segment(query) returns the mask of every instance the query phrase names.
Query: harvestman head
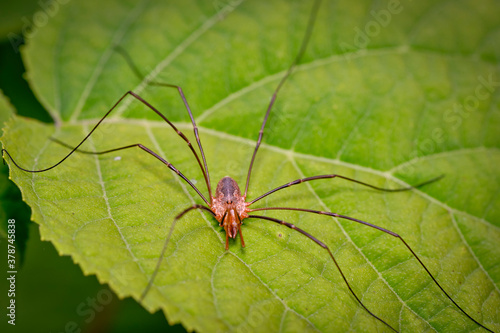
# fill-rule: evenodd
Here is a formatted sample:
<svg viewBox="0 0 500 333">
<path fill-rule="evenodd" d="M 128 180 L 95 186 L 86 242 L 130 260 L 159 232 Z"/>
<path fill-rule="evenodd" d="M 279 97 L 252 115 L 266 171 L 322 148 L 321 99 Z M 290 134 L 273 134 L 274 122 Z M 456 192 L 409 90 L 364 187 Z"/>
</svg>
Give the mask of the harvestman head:
<svg viewBox="0 0 500 333">
<path fill-rule="evenodd" d="M 345 219 L 376 229 L 399 239 L 418 262 L 436 285 L 440 288 L 443 293 L 462 313 L 479 326 L 490 332 L 494 332 L 478 322 L 457 304 L 434 277 L 418 256 L 401 236 L 394 232 L 364 221 L 335 213 L 302 208 L 288 207 L 275 207 L 249 208 L 253 204 L 277 191 L 296 185 L 315 180 L 339 178 L 380 191 L 391 192 L 406 191 L 423 186 L 441 179 L 442 175 L 413 186 L 403 188 L 391 189 L 382 188 L 337 174 L 318 175 L 295 180 L 275 188 L 248 202 L 246 200 L 252 169 L 256 155 L 261 144 L 267 121 L 279 91 L 302 57 L 310 38 L 321 0 L 316 0 L 313 5 L 305 33 L 299 50 L 294 60 L 275 89 L 267 108 L 261 127 L 253 154 L 251 158 L 246 180 L 245 190 L 243 196 L 236 181 L 228 176 L 221 179 L 216 188 L 214 197 L 212 195 L 210 177 L 197 126 L 182 88 L 176 85 L 148 80 L 148 84 L 176 89 L 179 94 L 190 117 L 198 147 L 201 155 L 201 159 L 189 140 L 185 135 L 158 110 L 137 94 L 131 91 L 126 92 L 98 122 L 75 148 L 55 138 L 50 139 L 72 150 L 57 163 L 47 168 L 38 170 L 30 170 L 19 166 L 6 149 L 1 149 L 5 164 L 4 152 L 16 167 L 27 172 L 36 173 L 49 171 L 62 163 L 75 152 L 89 154 L 100 155 L 136 147 L 141 149 L 166 165 L 194 189 L 206 205 L 196 204 L 187 208 L 176 216 L 170 228 L 162 250 L 153 273 L 141 296 L 141 301 L 145 298 L 152 286 L 163 259 L 172 234 L 176 224 L 186 213 L 198 209 L 208 212 L 219 222 L 219 226 L 224 228 L 226 234 L 225 249 L 229 248 L 229 238 L 235 238 L 240 234 L 241 246 L 245 246 L 241 227 L 244 219 L 258 219 L 277 223 L 299 232 L 327 251 L 339 272 L 350 292 L 361 306 L 373 317 L 394 331 L 398 331 L 367 308 L 353 290 L 351 286 L 328 246 L 314 236 L 290 223 L 275 218 L 258 215 L 250 215 L 251 212 L 273 210 L 299 211 Z M 98 152 L 83 150 L 79 148 L 114 109 L 128 95 L 132 96 L 158 115 L 185 141 L 192 152 L 203 174 L 209 195 L 208 200 L 194 184 L 175 167 L 152 150 L 140 143 L 125 146 Z M 141 79 L 144 77 L 135 65 L 126 51 L 119 46 L 115 46 L 115 50 L 122 55 L 136 75 Z"/>
</svg>

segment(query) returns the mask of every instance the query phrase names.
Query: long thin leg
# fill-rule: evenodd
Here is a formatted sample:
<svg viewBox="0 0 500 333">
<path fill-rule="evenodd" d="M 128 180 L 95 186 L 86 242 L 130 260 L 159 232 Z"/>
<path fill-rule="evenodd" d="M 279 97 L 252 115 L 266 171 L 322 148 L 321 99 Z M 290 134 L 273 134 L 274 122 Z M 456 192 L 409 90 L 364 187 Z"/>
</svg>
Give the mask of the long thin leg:
<svg viewBox="0 0 500 333">
<path fill-rule="evenodd" d="M 321 179 L 342 178 L 342 179 L 357 183 L 361 185 L 369 187 L 377 190 L 389 192 L 398 192 L 405 191 L 421 187 L 428 184 L 436 181 L 444 177 L 444 174 L 416 185 L 402 188 L 394 189 L 381 188 L 370 184 L 366 183 L 350 178 L 336 174 L 331 174 L 329 175 L 321 175 L 299 179 L 293 181 L 283 185 L 271 190 L 251 201 L 249 204 L 250 205 L 275 192 L 288 187 L 310 181 L 315 180 Z"/>
<path fill-rule="evenodd" d="M 120 147 L 104 151 L 96 152 L 92 152 L 78 149 L 78 146 L 72 149 L 70 153 L 61 161 L 55 165 L 49 168 L 41 170 L 30 170 L 20 167 L 7 150 L 2 149 L 2 155 L 4 151 L 9 157 L 16 167 L 24 171 L 33 173 L 42 172 L 49 170 L 53 168 L 59 164 L 70 155 L 74 152 L 77 152 L 89 154 L 96 154 L 96 155 L 109 153 L 130 148 L 137 147 L 143 150 L 159 160 L 178 175 L 191 186 L 204 201 L 209 205 L 211 205 L 204 196 L 192 182 L 186 177 L 176 168 L 170 163 L 161 157 L 156 153 L 142 144 L 133 144 L 126 146 Z M 70 146 L 56 139 L 51 139 L 58 143 L 70 148 Z"/>
<path fill-rule="evenodd" d="M 215 215 L 209 208 L 198 204 L 196 204 L 188 208 L 183 211 L 175 217 L 172 224 L 170 228 L 161 253 L 154 271 L 149 280 L 147 285 L 142 294 L 140 298 L 141 303 L 143 301 L 150 289 L 158 272 L 166 250 L 177 221 L 190 211 L 194 209 L 199 209 L 206 210 L 214 216 Z"/>
<path fill-rule="evenodd" d="M 189 184 L 208 205 L 211 205 L 203 195 L 192 182 L 187 179 L 183 174 L 170 163 L 165 160 L 155 153 L 143 145 L 138 143 L 139 144 L 133 144 L 125 146 L 97 152 L 93 151 L 89 151 L 75 148 L 55 138 L 50 137 L 51 140 L 72 150 L 79 153 L 89 154 L 96 155 L 100 155 L 109 153 L 134 147 L 138 147 L 144 150 L 158 159 L 165 164 L 171 169 L 175 172 Z M 14 161 L 13 159 L 14 164 L 19 167 Z"/>
<path fill-rule="evenodd" d="M 209 193 L 210 203 L 212 199 L 211 192 L 211 187 L 208 179 L 204 169 L 198 156 L 192 145 L 185 135 L 179 130 L 159 111 L 141 97 L 133 92 L 128 90 L 113 106 L 99 121 L 93 128 L 75 148 L 67 154 L 64 158 L 54 165 L 48 168 L 37 170 L 29 170 L 22 168 L 15 163 L 17 167 L 24 171 L 29 172 L 35 173 L 40 172 L 44 172 L 56 167 L 63 162 L 87 140 L 90 136 L 96 129 L 104 120 L 116 107 L 127 95 L 131 95 L 157 114 L 174 129 L 179 136 L 186 142 L 196 158 L 204 176 L 205 180 Z M 9 153 L 4 149 L 2 149 L 2 158 L 4 150 L 8 154 L 10 158 L 14 161 Z M 60 141 L 58 139 L 57 142 L 66 145 Z"/>
<path fill-rule="evenodd" d="M 287 226 L 287 227 L 297 231 L 304 235 L 327 251 L 336 266 L 348 288 L 353 296 L 355 297 L 358 302 L 370 315 L 384 324 L 395 332 L 399 332 L 391 326 L 386 322 L 374 314 L 366 307 L 355 293 L 351 287 L 342 270 L 327 245 L 322 242 L 310 234 L 292 224 L 285 221 L 265 216 L 249 215 L 248 218 L 253 218 L 266 220 L 281 224 Z"/>
<path fill-rule="evenodd" d="M 201 142 L 198 131 L 198 128 L 194 119 L 193 115 L 186 98 L 181 87 L 177 85 L 171 84 L 155 81 L 147 80 L 146 83 L 150 85 L 156 86 L 160 86 L 177 89 L 181 98 L 190 117 L 192 123 L 195 136 L 199 148 L 201 153 L 204 165 L 204 173 L 205 179 L 207 183 L 210 199 L 210 201 L 212 197 L 209 172 Z M 129 54 L 120 45 L 115 46 L 115 50 L 122 55 L 134 73 L 140 80 L 144 80 L 145 77 L 140 71 L 133 61 Z"/>
<path fill-rule="evenodd" d="M 298 208 L 282 207 L 267 207 L 263 208 L 259 208 L 248 210 L 251 211 L 280 210 L 299 211 L 329 216 L 336 217 L 353 221 L 371 227 L 395 237 L 401 240 L 406 247 L 410 251 L 434 282 L 442 291 L 453 304 L 465 315 L 475 323 L 486 330 L 493 333 L 493 331 L 484 326 L 473 318 L 455 302 L 439 283 L 429 270 L 424 264 L 421 260 L 412 249 L 400 235 L 389 230 L 367 222 L 350 217 L 335 213 L 315 210 Z"/>
<path fill-rule="evenodd" d="M 322 0 L 316 0 L 311 11 L 306 31 L 299 50 L 296 57 L 279 83 L 274 92 L 271 99 L 266 112 L 259 134 L 255 149 L 253 153 L 248 172 L 247 177 L 244 195 L 246 197 L 249 185 L 251 173 L 254 161 L 262 140 L 265 127 L 271 110 L 275 102 L 278 93 L 281 88 L 285 82 L 292 72 L 295 67 L 302 57 L 305 51 L 311 35 L 315 20 L 321 1 Z"/>
</svg>

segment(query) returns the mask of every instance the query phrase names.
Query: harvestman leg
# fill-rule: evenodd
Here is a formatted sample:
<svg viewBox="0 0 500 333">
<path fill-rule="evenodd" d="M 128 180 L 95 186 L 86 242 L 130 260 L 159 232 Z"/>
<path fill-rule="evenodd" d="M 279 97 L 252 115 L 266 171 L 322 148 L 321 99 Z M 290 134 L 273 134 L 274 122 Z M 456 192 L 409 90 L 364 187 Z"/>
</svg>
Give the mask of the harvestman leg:
<svg viewBox="0 0 500 333">
<path fill-rule="evenodd" d="M 44 172 L 53 169 L 62 163 L 77 150 L 92 134 L 104 120 L 117 106 L 127 95 L 131 95 L 157 114 L 174 129 L 179 136 L 186 142 L 195 156 L 204 176 L 207 187 L 208 188 L 210 201 L 212 200 L 210 183 L 206 171 L 203 167 L 197 154 L 187 137 L 179 130 L 159 111 L 141 97 L 133 92 L 128 90 L 113 106 L 99 121 L 86 136 L 82 139 L 80 143 L 75 147 L 63 158 L 59 162 L 48 168 L 37 170 L 30 170 L 20 167 L 15 161 L 6 149 L 2 149 L 2 158 L 4 151 L 16 166 L 23 171 L 33 173 Z M 136 146 L 140 148 L 154 156 L 165 164 L 189 183 L 192 188 L 200 195 L 207 204 L 209 203 L 196 187 L 174 167 L 151 150 L 141 144 L 136 144 L 132 145 L 109 150 L 104 152 L 100 152 L 99 154 L 135 147 Z M 71 147 L 70 146 L 57 139 L 51 139 L 54 141 L 67 147 Z M 93 153 L 86 151 L 81 151 L 87 153 Z"/>
<path fill-rule="evenodd" d="M 175 217 L 170 228 L 166 239 L 159 258 L 154 271 L 148 282 L 148 284 L 141 295 L 140 300 L 142 302 L 152 286 L 154 280 L 158 272 L 169 242 L 177 221 L 190 211 L 195 209 L 199 209 L 204 210 L 212 214 L 212 216 L 216 216 L 207 206 L 196 204 L 188 208 L 183 211 Z"/>
<path fill-rule="evenodd" d="M 431 273 L 421 260 L 403 238 L 403 237 L 396 233 L 389 230 L 370 223 L 347 216 L 331 212 L 289 207 L 265 207 L 263 208 L 250 209 L 251 212 L 257 211 L 276 210 L 299 211 L 334 217 L 345 219 L 359 223 L 381 231 L 397 238 L 401 241 L 417 260 L 434 282 L 454 305 L 465 315 L 476 324 L 492 333 L 494 332 L 484 326 L 473 318 L 454 301 Z M 352 290 L 335 260 L 331 254 L 330 249 L 328 251 L 347 284 L 349 289 Z M 317 239 L 301 230 L 299 231 L 319 244 Z M 287 223 L 281 223 L 293 229 L 299 229 L 291 224 L 290 227 Z M 365 309 L 367 308 L 361 303 L 356 295 L 354 295 Z M 256 216 L 248 216 L 252 218 Z M 327 245 L 324 246 L 320 244 L 323 248 Z"/>
<path fill-rule="evenodd" d="M 61 163 L 71 154 L 76 151 L 81 153 L 99 155 L 136 147 L 140 148 L 159 160 L 172 170 L 190 185 L 206 203 L 208 206 L 210 204 L 193 183 L 188 179 L 177 169 L 170 163 L 148 148 L 141 144 L 134 144 L 103 151 L 97 152 L 78 150 L 78 148 L 92 133 L 95 127 L 84 140 L 76 147 L 62 160 L 55 165 L 49 168 L 41 170 L 28 170 L 20 167 L 11 156 L 7 150 L 2 149 L 2 153 L 5 152 L 16 166 L 22 170 L 28 172 L 41 172 L 49 170 Z M 208 211 L 214 216 L 216 215 L 207 207 L 203 205 L 197 204 L 188 208 L 176 216 L 171 226 L 160 256 L 153 274 L 150 278 L 147 286 L 143 292 L 140 299 L 142 301 L 149 291 L 158 272 L 168 244 L 176 223 L 181 217 L 191 210 L 196 209 L 200 209 Z M 56 142 L 70 148 L 72 148 L 63 142 L 56 139 L 51 139 Z"/>
<path fill-rule="evenodd" d="M 147 80 L 146 81 L 147 84 L 155 86 L 159 86 L 176 89 L 178 92 L 182 100 L 189 115 L 192 124 L 195 137 L 203 159 L 204 167 L 205 172 L 204 173 L 205 179 L 207 183 L 209 194 L 210 200 L 212 200 L 211 186 L 209 173 L 204 152 L 199 135 L 198 128 L 186 98 L 183 91 L 181 87 L 177 85 L 155 81 Z M 116 44 L 115 50 L 121 54 L 133 72 L 140 80 L 144 80 L 145 77 L 140 71 L 133 61 L 129 54 L 120 46 Z"/>
<path fill-rule="evenodd" d="M 145 146 L 139 143 L 111 149 L 103 151 L 93 152 L 95 151 L 88 151 L 80 149 L 75 148 L 55 138 L 50 138 L 55 142 L 69 148 L 74 152 L 96 155 L 100 155 L 127 149 L 137 147 L 143 150 L 159 160 L 163 163 L 178 175 L 190 185 L 207 204 L 210 204 L 203 195 L 193 183 L 186 177 L 176 168 L 170 163 L 153 151 Z M 17 167 L 19 167 L 9 154 L 7 151 L 6 152 Z M 30 172 L 34 171 L 24 170 Z"/>
<path fill-rule="evenodd" d="M 157 264 L 153 273 L 149 279 L 146 287 L 141 295 L 140 300 L 142 302 L 151 288 L 154 281 L 159 270 L 161 264 L 164 257 L 165 252 L 176 224 L 178 220 L 184 216 L 188 211 L 195 209 L 201 209 L 205 210 L 209 212 L 214 216 L 216 215 L 207 207 L 199 204 L 195 204 L 182 212 L 175 217 L 173 222 L 170 228 L 162 250 L 159 258 Z M 147 148 L 140 144 L 135 144 L 126 146 L 98 152 L 82 150 L 81 149 L 75 150 L 80 153 L 97 155 L 109 153 L 125 149 L 136 147 L 143 149 L 147 149 L 146 151 L 149 152 L 159 159 L 164 163 L 168 163 L 156 154 L 154 152 L 150 152 Z M 188 180 L 178 171 L 179 176 L 180 176 L 191 185 L 204 201 L 209 205 L 208 201 L 204 197 L 192 183 Z M 60 144 L 69 148 L 73 148 L 65 143 L 56 139 L 50 138 L 54 141 Z M 227 238 L 227 232 L 225 237 Z M 242 239 L 243 247 L 244 245 L 243 241 Z"/>
<path fill-rule="evenodd" d="M 278 207 L 271 207 L 267 208 L 262 208 L 250 209 L 250 211 L 269 210 L 292 210 L 301 211 L 324 215 L 346 219 L 372 227 L 400 239 L 417 260 L 434 282 L 457 308 L 476 324 L 490 332 L 493 332 L 474 319 L 455 302 L 438 282 L 423 263 L 421 260 L 401 236 L 391 231 L 358 219 L 353 218 L 335 213 L 319 211 L 307 209 Z M 420 187 L 436 181 L 444 177 L 444 175 L 439 176 L 414 186 L 394 189 L 390 189 L 382 188 L 350 178 L 335 174 L 329 175 L 321 175 L 298 179 L 271 190 L 249 202 L 249 206 L 267 196 L 277 191 L 296 185 L 313 180 L 339 178 L 378 190 L 389 192 L 396 192 L 405 191 Z"/>
<path fill-rule="evenodd" d="M 245 198 L 247 195 L 250 179 L 252 169 L 256 155 L 262 141 L 264 130 L 271 110 L 275 102 L 278 93 L 281 88 L 285 82 L 291 74 L 294 68 L 302 57 L 305 51 L 311 35 L 314 24 L 321 2 L 321 0 L 317 0 L 313 5 L 309 19 L 307 24 L 307 28 L 299 50 L 294 60 L 281 80 L 275 90 L 272 96 L 269 104 L 260 130 L 258 139 L 251 160 L 249 167 L 244 194 Z"/>
<path fill-rule="evenodd" d="M 381 191 L 390 192 L 398 192 L 405 191 L 420 187 L 429 184 L 438 180 L 444 177 L 444 174 L 416 185 L 402 188 L 392 189 L 383 188 L 379 187 L 363 182 L 350 178 L 336 174 L 329 174 L 327 175 L 320 175 L 298 179 L 288 183 L 275 188 L 267 192 L 253 200 L 249 202 L 249 206 L 250 205 L 275 192 L 289 187 L 295 185 L 310 181 L 322 179 L 326 179 L 339 178 L 359 184 L 368 187 Z"/>
<path fill-rule="evenodd" d="M 161 253 L 156 265 L 155 269 L 148 282 L 148 284 L 141 295 L 140 300 L 142 302 L 151 288 L 157 274 L 161 265 L 161 263 L 164 257 L 165 252 L 168 246 L 169 242 L 177 221 L 190 211 L 195 209 L 199 209 L 204 210 L 210 213 L 214 217 L 216 216 L 214 212 L 209 208 L 203 205 L 198 204 L 194 204 L 194 205 L 186 209 L 176 216 L 170 228 L 166 239 Z M 240 235 L 242 243 L 242 247 L 245 247 L 244 243 L 240 228 Z M 228 233 L 226 233 L 226 246 L 228 243 Z M 222 222 L 221 220 L 221 226 L 226 216 L 224 215 Z M 227 246 L 225 250 L 228 250 Z"/>
<path fill-rule="evenodd" d="M 326 244 L 325 244 L 310 234 L 292 224 L 285 221 L 269 217 L 263 216 L 253 215 L 249 215 L 248 218 L 252 218 L 266 220 L 280 224 L 297 231 L 304 235 L 327 251 L 330 256 L 335 264 L 343 279 L 349 289 L 360 305 L 372 316 L 387 326 L 395 332 L 399 332 L 391 326 L 386 322 L 374 314 L 366 307 L 355 293 L 351 287 L 343 272 L 332 253 Z"/>
</svg>

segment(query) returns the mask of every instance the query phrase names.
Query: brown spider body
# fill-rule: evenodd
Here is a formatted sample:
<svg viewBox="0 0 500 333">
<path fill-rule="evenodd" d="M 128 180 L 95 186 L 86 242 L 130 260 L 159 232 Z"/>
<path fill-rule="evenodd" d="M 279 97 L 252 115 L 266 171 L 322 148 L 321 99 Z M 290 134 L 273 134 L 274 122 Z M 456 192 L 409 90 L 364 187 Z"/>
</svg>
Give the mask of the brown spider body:
<svg viewBox="0 0 500 333">
<path fill-rule="evenodd" d="M 235 239 L 239 231 L 240 234 L 242 247 L 245 246 L 241 230 L 242 220 L 248 217 L 247 211 L 251 211 L 247 208 L 249 203 L 245 202 L 245 196 L 242 196 L 238 183 L 230 177 L 226 176 L 219 181 L 216 190 L 215 195 L 212 199 L 211 209 L 219 223 L 219 226 L 224 228 L 226 233 L 226 243 L 225 248 L 228 249 L 229 236 L 230 237 Z"/>
</svg>

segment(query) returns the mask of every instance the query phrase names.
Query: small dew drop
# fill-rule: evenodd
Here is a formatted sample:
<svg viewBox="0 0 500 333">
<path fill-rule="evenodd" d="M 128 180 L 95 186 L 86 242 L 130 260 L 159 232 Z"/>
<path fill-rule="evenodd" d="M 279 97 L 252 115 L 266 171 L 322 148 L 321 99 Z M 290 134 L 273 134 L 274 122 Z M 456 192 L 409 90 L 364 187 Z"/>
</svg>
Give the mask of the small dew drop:
<svg viewBox="0 0 500 333">
<path fill-rule="evenodd" d="M 117 161 L 121 160 L 121 156 L 118 156 L 113 159 L 116 161 Z"/>
<path fill-rule="evenodd" d="M 197 184 L 197 181 L 195 179 L 191 179 L 191 181 L 193 184 Z"/>
</svg>

